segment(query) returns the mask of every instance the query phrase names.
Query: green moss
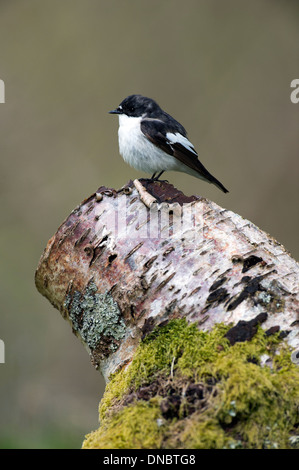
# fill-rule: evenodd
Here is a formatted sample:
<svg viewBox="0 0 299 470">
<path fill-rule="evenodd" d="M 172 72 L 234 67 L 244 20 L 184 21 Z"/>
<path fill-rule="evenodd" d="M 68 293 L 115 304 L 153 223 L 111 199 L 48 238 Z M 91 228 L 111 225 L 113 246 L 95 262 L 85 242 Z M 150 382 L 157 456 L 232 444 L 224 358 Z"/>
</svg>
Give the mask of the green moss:
<svg viewBox="0 0 299 470">
<path fill-rule="evenodd" d="M 171 448 L 178 448 L 178 447 L 194 449 L 212 449 L 210 448 L 218 449 L 232 447 L 238 447 L 238 442 L 230 437 L 219 425 L 217 418 L 211 415 L 211 414 L 208 410 L 203 413 L 197 413 L 192 416 L 192 419 L 187 419 L 183 421 L 179 421 L 172 426 L 172 433 L 168 440 L 168 446 Z"/>
<path fill-rule="evenodd" d="M 184 373 L 192 377 L 198 368 L 197 364 L 192 365 L 192 362 L 206 362 L 213 361 L 213 358 L 218 356 L 219 352 L 217 348 L 222 347 L 228 349 L 228 342 L 223 336 L 228 327 L 219 326 L 209 334 L 199 331 L 195 324 L 187 325 L 186 320 L 173 320 L 165 327 L 158 329 L 148 336 L 140 345 L 129 368 L 114 374 L 111 379 L 106 388 L 105 396 L 100 405 L 100 418 L 102 419 L 107 411 L 116 400 L 121 398 L 131 387 L 138 388 L 140 385 L 153 382 L 157 375 L 169 375 L 172 367 L 177 369 L 179 360 Z M 200 356 L 198 356 L 198 349 L 202 350 Z M 185 362 L 189 355 L 189 365 Z"/>
<path fill-rule="evenodd" d="M 161 427 L 159 423 L 160 413 L 159 407 L 156 399 L 149 402 L 142 401 L 132 406 L 128 406 L 115 415 L 111 421 L 107 421 L 103 423 L 99 430 L 87 435 L 82 448 L 94 448 L 109 449 L 113 448 L 124 449 L 156 449 L 160 448 L 162 442 L 163 434 Z"/>
<path fill-rule="evenodd" d="M 100 407 L 100 415 L 101 425 L 98 431 L 89 435 L 84 443 L 84 447 L 137 448 L 141 447 L 152 448 L 286 448 L 299 446 L 295 434 L 299 396 L 299 368 L 291 361 L 289 348 L 275 335 L 267 337 L 260 327 L 251 341 L 235 343 L 232 347 L 224 335 L 230 327 L 218 324 L 209 332 L 199 331 L 195 324 L 188 325 L 185 320 L 172 320 L 167 326 L 157 329 L 141 343 L 130 366 L 114 375 L 108 385 Z M 168 393 L 168 388 L 159 384 L 171 383 L 172 389 L 181 390 L 180 413 L 170 418 L 165 418 L 159 405 Z M 188 408 L 184 392 L 190 383 L 200 383 L 209 391 L 205 400 L 200 401 L 200 406 Z M 137 397 L 140 389 L 150 384 L 158 384 L 158 389 L 146 402 Z M 271 366 L 261 365 L 261 357 L 266 354 L 271 359 Z M 136 400 L 126 406 L 126 398 L 135 394 Z"/>
</svg>

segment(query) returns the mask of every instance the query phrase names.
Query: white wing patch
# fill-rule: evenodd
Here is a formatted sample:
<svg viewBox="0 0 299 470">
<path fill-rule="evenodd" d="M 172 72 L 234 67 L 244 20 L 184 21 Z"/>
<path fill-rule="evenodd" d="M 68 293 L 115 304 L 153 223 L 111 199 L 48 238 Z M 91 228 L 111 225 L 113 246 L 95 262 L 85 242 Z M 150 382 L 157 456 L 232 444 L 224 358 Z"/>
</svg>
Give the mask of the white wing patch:
<svg viewBox="0 0 299 470">
<path fill-rule="evenodd" d="M 178 133 L 167 133 L 166 136 L 170 144 L 180 143 L 182 145 L 188 150 L 197 155 L 197 154 L 192 143 L 185 137 L 182 134 Z"/>
</svg>

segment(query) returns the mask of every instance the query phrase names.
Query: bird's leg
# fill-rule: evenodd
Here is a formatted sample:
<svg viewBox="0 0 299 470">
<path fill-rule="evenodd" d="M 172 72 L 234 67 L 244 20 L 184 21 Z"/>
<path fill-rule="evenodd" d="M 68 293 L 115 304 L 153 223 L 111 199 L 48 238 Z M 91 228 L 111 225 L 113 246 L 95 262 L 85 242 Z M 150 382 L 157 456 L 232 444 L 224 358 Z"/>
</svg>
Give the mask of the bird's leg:
<svg viewBox="0 0 299 470">
<path fill-rule="evenodd" d="M 162 181 L 169 182 L 166 180 L 161 180 L 159 179 L 162 174 L 163 174 L 165 170 L 161 171 L 156 177 L 156 173 L 158 172 L 156 172 L 151 176 L 152 177 L 148 179 L 149 182 L 158 181 Z"/>
<path fill-rule="evenodd" d="M 157 181 L 158 181 L 160 177 L 164 172 L 164 170 L 162 171 L 158 174 L 159 175 L 155 177 L 154 180 Z"/>
<path fill-rule="evenodd" d="M 162 170 L 164 171 L 161 171 L 158 175 L 153 178 L 153 181 L 157 181 L 164 182 L 168 183 L 168 180 L 161 180 L 159 179 L 164 172 L 166 170 Z"/>
</svg>

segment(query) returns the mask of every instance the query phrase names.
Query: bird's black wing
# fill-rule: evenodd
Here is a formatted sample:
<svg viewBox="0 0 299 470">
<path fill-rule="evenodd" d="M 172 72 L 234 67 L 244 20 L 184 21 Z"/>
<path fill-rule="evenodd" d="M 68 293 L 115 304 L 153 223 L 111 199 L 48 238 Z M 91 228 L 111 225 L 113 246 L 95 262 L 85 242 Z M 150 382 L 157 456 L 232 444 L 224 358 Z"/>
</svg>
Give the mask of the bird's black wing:
<svg viewBox="0 0 299 470">
<path fill-rule="evenodd" d="M 196 172 L 205 179 L 219 187 L 224 193 L 229 191 L 214 177 L 207 170 L 198 159 L 198 155 L 194 148 L 185 135 L 181 135 L 181 140 L 178 136 L 181 134 L 175 129 L 170 127 L 160 119 L 154 119 L 144 118 L 141 122 L 141 130 L 147 139 L 160 149 L 178 159 L 182 163 Z"/>
</svg>

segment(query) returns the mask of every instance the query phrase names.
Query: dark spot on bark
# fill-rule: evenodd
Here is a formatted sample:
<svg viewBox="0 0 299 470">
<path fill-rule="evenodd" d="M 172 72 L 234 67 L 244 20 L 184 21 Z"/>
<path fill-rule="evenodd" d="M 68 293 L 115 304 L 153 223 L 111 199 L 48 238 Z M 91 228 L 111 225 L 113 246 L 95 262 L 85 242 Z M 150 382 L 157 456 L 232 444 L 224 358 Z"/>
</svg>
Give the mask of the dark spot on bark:
<svg viewBox="0 0 299 470">
<path fill-rule="evenodd" d="M 133 248 L 125 257 L 124 259 L 125 261 L 140 248 L 143 244 L 143 242 L 140 243 Z"/>
<path fill-rule="evenodd" d="M 251 277 L 249 276 L 244 276 L 243 278 L 242 276 L 241 283 L 248 283 L 251 279 Z"/>
<path fill-rule="evenodd" d="M 254 335 L 256 334 L 258 325 L 262 323 L 266 320 L 268 316 L 267 312 L 262 312 L 251 320 L 247 321 L 241 320 L 224 335 L 229 341 L 231 345 L 235 344 L 237 342 L 242 342 L 251 340 Z"/>
<path fill-rule="evenodd" d="M 175 250 L 175 249 L 174 247 L 170 247 L 166 249 L 163 253 L 163 257 L 167 257 L 171 252 Z"/>
<path fill-rule="evenodd" d="M 160 283 L 156 289 L 156 292 L 160 291 L 175 275 L 176 274 L 175 272 L 170 275 L 164 280 Z"/>
<path fill-rule="evenodd" d="M 200 326 L 206 322 L 208 320 L 209 316 L 210 315 L 205 315 L 202 319 L 198 321 L 198 326 Z M 204 313 L 206 312 L 202 312 L 200 313 Z"/>
<path fill-rule="evenodd" d="M 144 267 L 145 270 L 149 270 L 152 265 L 157 258 L 158 256 L 156 255 L 154 256 L 147 261 L 145 262 Z"/>
<path fill-rule="evenodd" d="M 274 326 L 270 328 L 267 330 L 266 330 L 265 334 L 266 336 L 270 336 L 280 331 L 280 326 L 276 325 L 277 326 Z"/>
<path fill-rule="evenodd" d="M 133 319 L 135 318 L 135 309 L 134 305 L 131 304 L 130 307 L 130 314 Z"/>
<path fill-rule="evenodd" d="M 282 330 L 279 335 L 280 340 L 281 339 L 285 339 L 283 338 L 287 337 L 290 332 L 290 330 Z"/>
<path fill-rule="evenodd" d="M 220 279 L 219 279 L 213 283 L 209 290 L 211 292 L 215 290 L 216 290 L 222 286 L 222 285 L 227 279 L 228 278 L 224 277 Z"/>
<path fill-rule="evenodd" d="M 254 255 L 252 255 L 247 258 L 243 260 L 243 266 L 242 273 L 244 273 L 248 271 L 250 269 L 255 265 L 263 261 L 263 259 Z"/>
<path fill-rule="evenodd" d="M 189 297 L 197 293 L 201 290 L 201 286 L 199 286 L 194 289 L 193 290 L 189 295 L 188 297 Z"/>
<path fill-rule="evenodd" d="M 210 293 L 206 301 L 207 304 L 214 304 L 218 305 L 220 303 L 225 301 L 229 295 L 226 289 L 224 288 L 220 288 Z"/>
<path fill-rule="evenodd" d="M 113 254 L 109 255 L 108 259 L 108 263 L 110 264 L 116 259 L 118 255 L 116 254 Z"/>
<path fill-rule="evenodd" d="M 265 289 L 260 286 L 260 281 L 265 277 L 263 276 L 258 276 L 254 278 L 253 279 L 249 278 L 248 282 L 244 289 L 243 290 L 235 299 L 230 302 L 227 308 L 228 311 L 234 310 L 238 305 L 249 297 L 253 296 L 257 291 L 264 291 Z M 243 281 L 247 283 L 247 279 Z"/>
</svg>

